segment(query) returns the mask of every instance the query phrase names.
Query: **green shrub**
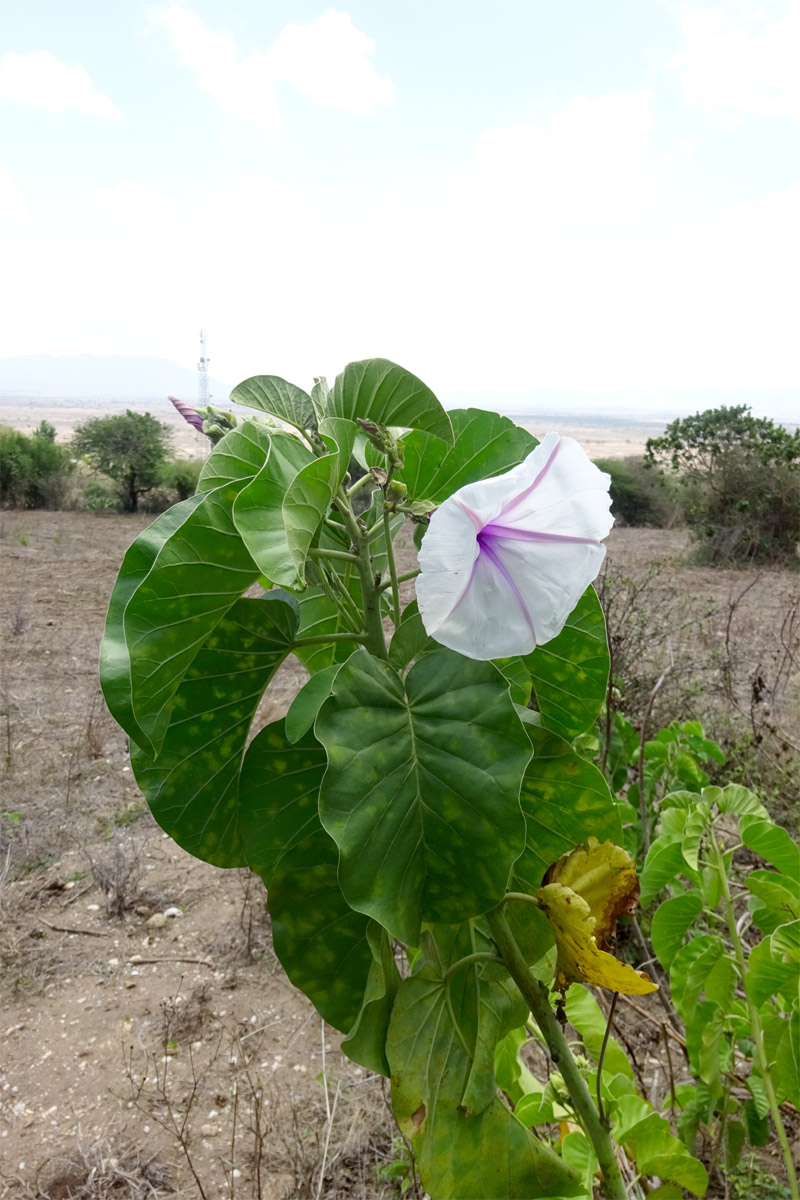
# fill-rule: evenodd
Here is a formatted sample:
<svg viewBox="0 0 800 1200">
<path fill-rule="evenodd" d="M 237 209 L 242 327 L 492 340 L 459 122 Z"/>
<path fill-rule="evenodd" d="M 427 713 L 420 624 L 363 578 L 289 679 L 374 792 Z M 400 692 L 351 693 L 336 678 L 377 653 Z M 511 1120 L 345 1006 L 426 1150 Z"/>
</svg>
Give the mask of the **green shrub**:
<svg viewBox="0 0 800 1200">
<path fill-rule="evenodd" d="M 177 459 L 166 461 L 161 468 L 160 480 L 161 486 L 175 492 L 179 501 L 185 500 L 195 493 L 203 462 L 199 460 Z"/>
<path fill-rule="evenodd" d="M 640 457 L 630 456 L 623 459 L 595 459 L 596 465 L 611 476 L 610 494 L 612 499 L 612 512 L 618 523 L 630 526 L 666 527 L 675 523 L 681 515 L 681 506 L 674 487 L 663 476 L 648 469 Z"/>
<path fill-rule="evenodd" d="M 56 509 L 63 506 L 69 485 L 69 478 L 74 468 L 68 449 L 55 443 L 50 436 L 51 426 L 44 430 L 45 422 L 33 435 L 28 436 L 16 430 L 0 433 L 0 504 L 7 507 Z"/>
<path fill-rule="evenodd" d="M 800 530 L 800 429 L 791 432 L 771 420 L 753 417 L 746 405 L 713 409 L 671 422 L 661 437 L 647 440 L 647 461 L 679 478 L 687 499 L 686 520 L 696 540 L 701 560 L 712 564 L 729 562 L 797 564 L 797 547 Z"/>
</svg>

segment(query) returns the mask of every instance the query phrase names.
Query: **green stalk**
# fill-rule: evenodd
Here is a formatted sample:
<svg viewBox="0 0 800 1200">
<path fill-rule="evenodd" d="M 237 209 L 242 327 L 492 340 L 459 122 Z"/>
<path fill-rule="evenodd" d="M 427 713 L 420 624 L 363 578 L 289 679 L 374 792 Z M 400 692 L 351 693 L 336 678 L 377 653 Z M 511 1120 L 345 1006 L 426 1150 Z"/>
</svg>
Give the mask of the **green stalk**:
<svg viewBox="0 0 800 1200">
<path fill-rule="evenodd" d="M 751 998 L 746 982 L 746 962 L 743 946 L 738 930 L 722 851 L 712 831 L 710 835 L 710 842 L 714 855 L 716 868 L 721 882 L 723 902 L 728 930 L 733 946 L 736 962 L 744 989 L 752 1034 L 757 1059 L 776 1132 L 783 1154 L 793 1200 L 800 1200 L 797 1176 L 790 1147 L 772 1082 L 764 1044 L 763 1029 L 758 1011 Z"/>
<path fill-rule="evenodd" d="M 293 646 L 301 647 L 342 642 L 354 642 L 366 644 L 368 640 L 366 632 L 344 632 L 329 634 L 312 635 L 295 639 Z"/>
<path fill-rule="evenodd" d="M 592 1145 L 602 1172 L 602 1194 L 609 1200 L 627 1200 L 627 1193 L 621 1175 L 608 1124 L 602 1120 L 550 1004 L 547 988 L 534 979 L 504 914 L 502 905 L 487 913 L 489 929 L 508 970 L 524 997 L 548 1047 L 552 1061 L 561 1073 L 575 1110 Z"/>
<path fill-rule="evenodd" d="M 396 629 L 400 623 L 400 607 L 398 578 L 392 543 L 391 528 L 391 514 L 385 507 L 383 515 L 384 538 L 386 546 L 392 594 L 393 621 Z"/>
<path fill-rule="evenodd" d="M 369 535 L 355 517 L 350 502 L 344 489 L 340 487 L 335 503 L 341 515 L 357 560 L 357 566 L 361 581 L 366 634 L 364 643 L 369 651 L 377 657 L 388 660 L 388 655 L 381 616 L 379 590 L 380 580 L 374 577 L 369 547 Z"/>
<path fill-rule="evenodd" d="M 416 568 L 407 572 L 397 575 L 397 584 L 412 580 L 419 576 L 421 572 L 420 568 Z M 383 591 L 392 586 L 392 580 L 389 580 L 382 583 L 379 590 Z"/>
<path fill-rule="evenodd" d="M 356 556 L 349 552 L 323 548 L 318 548 L 309 550 L 309 557 L 320 560 L 327 560 L 343 561 L 355 564 L 358 560 Z"/>
</svg>

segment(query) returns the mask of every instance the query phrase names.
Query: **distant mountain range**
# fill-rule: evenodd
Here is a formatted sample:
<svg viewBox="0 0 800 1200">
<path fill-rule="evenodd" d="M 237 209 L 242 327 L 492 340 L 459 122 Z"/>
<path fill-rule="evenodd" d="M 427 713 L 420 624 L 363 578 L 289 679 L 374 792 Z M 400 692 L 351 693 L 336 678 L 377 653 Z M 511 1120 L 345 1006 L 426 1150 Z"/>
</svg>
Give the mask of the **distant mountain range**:
<svg viewBox="0 0 800 1200">
<path fill-rule="evenodd" d="M 106 356 L 84 355 L 64 356 L 29 355 L 0 359 L 0 398 L 46 397 L 117 400 L 163 400 L 169 393 L 191 402 L 198 396 L 198 373 L 169 360 L 148 356 Z M 209 379 L 209 390 L 216 403 L 226 402 L 232 388 L 216 380 Z"/>
</svg>

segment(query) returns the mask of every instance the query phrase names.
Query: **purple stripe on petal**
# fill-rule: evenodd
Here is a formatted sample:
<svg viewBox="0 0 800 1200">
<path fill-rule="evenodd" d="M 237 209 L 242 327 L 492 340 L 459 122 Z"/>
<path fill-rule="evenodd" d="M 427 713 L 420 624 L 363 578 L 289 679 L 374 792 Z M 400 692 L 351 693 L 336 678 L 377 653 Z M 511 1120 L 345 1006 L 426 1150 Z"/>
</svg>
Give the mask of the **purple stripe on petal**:
<svg viewBox="0 0 800 1200">
<path fill-rule="evenodd" d="M 562 442 L 560 438 L 545 465 L 530 485 L 515 497 L 503 507 L 497 518 L 505 516 L 511 512 L 527 498 L 532 493 L 545 477 L 549 470 L 561 446 Z"/>
<path fill-rule="evenodd" d="M 600 545 L 597 539 L 562 534 L 542 532 L 515 527 L 505 526 L 496 521 L 484 526 L 482 533 L 496 539 L 528 541 L 544 543 L 576 543 Z"/>
<path fill-rule="evenodd" d="M 532 617 L 526 602 L 515 581 L 501 560 L 493 543 L 494 539 L 486 534 L 485 530 L 477 536 L 481 552 L 484 553 L 505 581 L 516 599 L 531 631 L 534 643 L 538 642 Z"/>
<path fill-rule="evenodd" d="M 477 513 L 461 499 L 456 497 L 456 502 L 465 514 L 469 516 L 472 521 L 476 531 L 479 535 L 483 527 L 481 520 Z"/>
</svg>

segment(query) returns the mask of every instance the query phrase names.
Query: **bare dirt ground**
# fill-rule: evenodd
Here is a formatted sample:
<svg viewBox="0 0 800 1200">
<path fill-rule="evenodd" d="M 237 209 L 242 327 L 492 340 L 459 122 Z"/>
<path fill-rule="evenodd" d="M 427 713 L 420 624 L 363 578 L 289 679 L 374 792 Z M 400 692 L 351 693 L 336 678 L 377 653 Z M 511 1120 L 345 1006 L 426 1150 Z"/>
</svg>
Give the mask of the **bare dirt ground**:
<svg viewBox="0 0 800 1200">
<path fill-rule="evenodd" d="M 95 668 L 107 601 L 124 549 L 151 518 L 34 512 L 0 515 L 0 1197 L 161 1196 L 343 1197 L 371 1200 L 400 1194 L 379 1172 L 400 1155 L 380 1081 L 348 1063 L 308 1002 L 292 988 L 273 956 L 261 884 L 243 872 L 224 872 L 190 859 L 160 832 L 131 779 L 124 737 L 104 709 Z M 660 567 L 656 588 L 679 590 L 698 615 L 716 606 L 717 616 L 703 619 L 703 653 L 726 641 L 726 604 L 753 576 L 681 565 L 686 538 L 675 531 L 619 530 L 611 534 L 611 562 L 642 577 Z M 748 644 L 747 670 L 757 667 L 798 577 L 781 571 L 759 578 L 735 610 Z M 284 713 L 302 677 L 287 667 L 269 693 L 268 721 Z M 635 1015 L 646 1069 L 649 1041 L 659 1044 L 661 1023 L 656 1005 L 653 1029 Z M 788 690 L 787 710 L 797 716 L 797 691 Z"/>
</svg>

